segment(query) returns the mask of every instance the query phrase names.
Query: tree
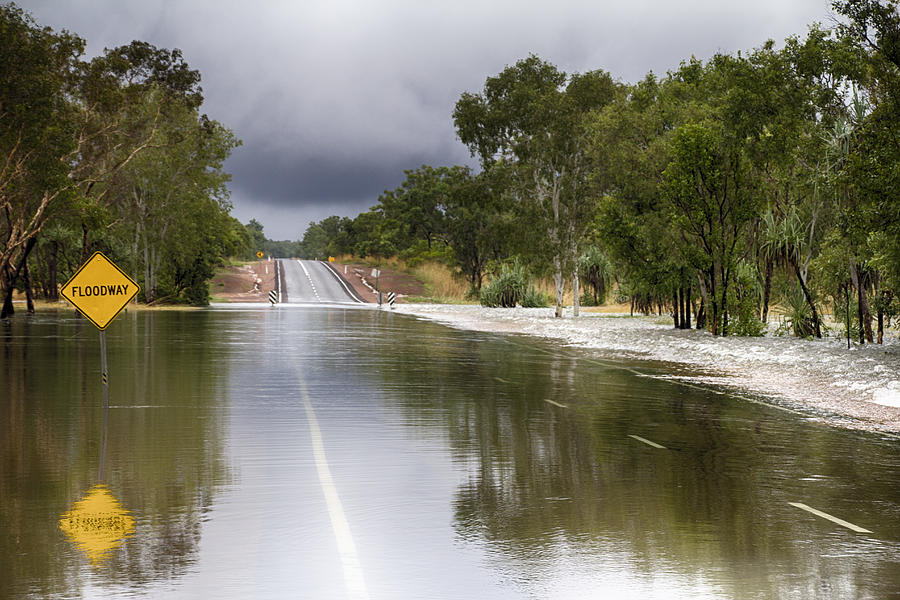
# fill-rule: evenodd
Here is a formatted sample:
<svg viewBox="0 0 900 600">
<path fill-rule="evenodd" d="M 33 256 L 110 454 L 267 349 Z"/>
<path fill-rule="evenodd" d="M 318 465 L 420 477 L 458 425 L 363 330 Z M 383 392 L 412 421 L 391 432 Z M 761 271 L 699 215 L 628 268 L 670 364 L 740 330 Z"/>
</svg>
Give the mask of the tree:
<svg viewBox="0 0 900 600">
<path fill-rule="evenodd" d="M 4 166 L 0 175 L 0 208 L 5 218 L 2 231 L 4 245 L 0 255 L 0 277 L 4 293 L 2 317 L 12 313 L 11 295 L 18 276 L 27 270 L 27 260 L 41 230 L 56 212 L 77 211 L 81 216 L 83 260 L 91 252 L 90 232 L 101 232 L 113 225 L 111 192 L 122 172 L 139 154 L 152 147 L 161 126 L 180 107 L 195 111 L 202 100 L 198 73 L 187 66 L 178 50 L 162 50 L 140 41 L 109 51 L 87 63 L 79 60 L 85 43 L 79 37 L 40 28 L 16 6 L 0 7 L 4 69 L 0 84 L 0 132 Z"/>
<path fill-rule="evenodd" d="M 249 236 L 249 245 L 245 259 L 252 259 L 256 258 L 256 253 L 262 251 L 265 247 L 268 240 L 263 232 L 264 226 L 255 219 L 250 219 L 250 221 L 244 226 Z"/>
<path fill-rule="evenodd" d="M 385 191 L 379 198 L 379 203 L 386 219 L 394 221 L 402 232 L 403 245 L 408 247 L 415 238 L 426 241 L 429 251 L 436 240 L 445 241 L 446 226 L 445 219 L 446 208 L 454 191 L 468 175 L 468 170 L 463 167 L 434 167 L 423 165 L 417 169 L 404 171 L 406 178 L 398 189 Z"/>
<path fill-rule="evenodd" d="M 119 239 L 129 240 L 128 262 L 142 283 L 143 300 L 153 302 L 162 297 L 177 298 L 188 289 L 200 286 L 199 279 L 209 271 L 208 265 L 188 277 L 181 254 L 191 257 L 206 256 L 208 249 L 200 246 L 201 240 L 209 246 L 222 249 L 233 247 L 232 243 L 220 243 L 219 233 L 226 239 L 230 230 L 230 222 L 221 222 L 216 212 L 226 215 L 230 209 L 226 184 L 231 177 L 223 171 L 224 161 L 240 143 L 230 130 L 185 106 L 170 108 L 168 117 L 160 124 L 155 144 L 133 159 L 110 183 L 111 196 L 110 215 L 114 218 Z M 178 255 L 171 254 L 174 240 L 178 240 L 180 248 Z M 192 292 L 192 301 L 203 300 L 203 294 Z M 219 231 L 206 231 L 215 225 Z M 205 217 L 198 222 L 198 213 Z"/>
<path fill-rule="evenodd" d="M 504 172 L 496 163 L 474 176 L 467 171 L 451 195 L 445 213 L 447 238 L 457 265 L 465 275 L 474 294 L 482 289 L 485 271 L 490 261 L 501 261 L 513 253 L 511 242 L 515 228 L 515 217 L 512 213 Z"/>
<path fill-rule="evenodd" d="M 837 179 L 842 195 L 844 238 L 850 242 L 853 256 L 850 265 L 850 276 L 858 295 L 858 310 L 861 324 L 860 339 L 873 340 L 865 290 L 871 285 L 878 315 L 878 341 L 883 338 L 884 314 L 893 312 L 892 304 L 900 284 L 900 148 L 896 133 L 900 127 L 900 11 L 897 0 L 844 0 L 832 3 L 835 10 L 849 20 L 837 27 L 838 41 L 850 46 L 863 59 L 865 67 L 855 79 L 866 93 L 869 105 L 864 116 L 857 111 L 847 120 L 852 129 L 846 137 L 853 145 L 847 146 L 846 159 Z M 868 268 L 861 262 L 860 256 L 865 256 Z"/>
<path fill-rule="evenodd" d="M 12 291 L 41 230 L 51 215 L 56 201 L 70 202 L 74 191 L 69 179 L 68 161 L 77 156 L 77 144 L 75 112 L 67 97 L 80 64 L 78 60 L 84 48 L 84 40 L 68 33 L 57 33 L 38 27 L 31 18 L 14 4 L 0 6 L 0 216 L 0 288 L 3 304 L 0 319 L 12 314 Z"/>
<path fill-rule="evenodd" d="M 583 124 L 584 115 L 612 100 L 616 87 L 610 76 L 600 71 L 569 77 L 554 66 L 533 55 L 487 79 L 483 92 L 479 94 L 464 93 L 454 108 L 454 121 L 459 137 L 481 161 L 483 169 L 501 161 L 509 165 L 516 197 L 525 204 L 523 212 L 534 218 L 543 238 L 534 248 L 546 248 L 556 287 L 556 316 L 561 318 L 565 273 L 575 273 L 578 242 L 589 220 L 590 208 L 587 202 L 585 179 L 587 170 Z"/>
</svg>

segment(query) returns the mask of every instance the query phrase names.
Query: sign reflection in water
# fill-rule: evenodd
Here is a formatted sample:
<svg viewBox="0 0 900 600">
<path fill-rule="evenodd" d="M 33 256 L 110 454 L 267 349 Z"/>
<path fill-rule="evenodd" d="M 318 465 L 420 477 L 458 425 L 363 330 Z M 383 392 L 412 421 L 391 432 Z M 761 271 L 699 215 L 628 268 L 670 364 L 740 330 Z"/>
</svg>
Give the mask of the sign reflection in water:
<svg viewBox="0 0 900 600">
<path fill-rule="evenodd" d="M 76 502 L 72 508 L 60 517 L 59 526 L 69 539 L 90 561 L 94 565 L 98 565 L 111 556 L 111 551 L 122 545 L 123 541 L 135 532 L 135 520 L 103 482 L 104 478 L 109 422 L 109 404 L 103 407 L 103 424 L 100 443 L 100 457 L 98 469 L 98 483 L 91 488 L 82 499 Z"/>
<path fill-rule="evenodd" d="M 69 511 L 63 514 L 59 521 L 59 527 L 87 558 L 96 566 L 109 558 L 112 550 L 120 546 L 126 538 L 131 536 L 135 529 L 135 520 L 121 505 L 104 484 L 97 484 Z"/>
</svg>

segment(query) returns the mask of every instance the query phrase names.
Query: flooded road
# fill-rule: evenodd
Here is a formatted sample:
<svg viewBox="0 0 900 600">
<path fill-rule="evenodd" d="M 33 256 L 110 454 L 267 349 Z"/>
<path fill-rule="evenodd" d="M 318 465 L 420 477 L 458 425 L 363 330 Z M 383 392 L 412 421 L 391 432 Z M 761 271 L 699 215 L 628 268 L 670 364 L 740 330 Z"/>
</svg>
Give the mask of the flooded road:
<svg viewBox="0 0 900 600">
<path fill-rule="evenodd" d="M 895 439 L 834 429 L 789 412 L 671 381 L 665 364 L 613 362 L 527 338 L 460 331 L 383 310 L 282 307 L 122 314 L 108 331 L 111 409 L 101 407 L 98 333 L 66 311 L 16 318 L 0 332 L 0 598 L 126 597 L 209 598 L 891 598 L 900 588 L 900 453 Z"/>
</svg>

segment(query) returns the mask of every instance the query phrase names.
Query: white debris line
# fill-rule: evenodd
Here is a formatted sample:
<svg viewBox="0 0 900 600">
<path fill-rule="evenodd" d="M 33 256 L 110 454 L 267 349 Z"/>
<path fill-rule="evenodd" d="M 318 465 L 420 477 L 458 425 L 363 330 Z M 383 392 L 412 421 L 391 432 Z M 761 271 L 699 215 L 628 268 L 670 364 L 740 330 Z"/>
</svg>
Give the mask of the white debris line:
<svg viewBox="0 0 900 600">
<path fill-rule="evenodd" d="M 377 295 L 377 292 L 373 286 L 369 284 L 364 275 L 360 271 L 359 269 L 354 269 L 354 271 L 361 281 L 373 294 Z"/>
</svg>

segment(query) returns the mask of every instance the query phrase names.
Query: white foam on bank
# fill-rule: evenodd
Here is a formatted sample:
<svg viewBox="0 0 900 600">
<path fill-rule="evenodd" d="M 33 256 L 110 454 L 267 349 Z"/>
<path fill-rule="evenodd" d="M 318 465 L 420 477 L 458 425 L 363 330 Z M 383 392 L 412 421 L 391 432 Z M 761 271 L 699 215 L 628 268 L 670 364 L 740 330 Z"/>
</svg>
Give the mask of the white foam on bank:
<svg viewBox="0 0 900 600">
<path fill-rule="evenodd" d="M 900 382 L 896 381 L 892 381 L 888 387 L 877 389 L 873 391 L 873 397 L 871 401 L 877 404 L 885 406 L 900 408 Z"/>
<path fill-rule="evenodd" d="M 674 329 L 671 317 L 636 317 L 588 313 L 573 319 L 570 309 L 562 319 L 554 318 L 554 309 L 490 309 L 478 306 L 402 304 L 397 306 L 398 311 L 432 319 L 455 327 L 490 332 L 521 333 L 557 339 L 571 346 L 592 349 L 611 355 L 689 365 L 706 371 L 695 381 L 708 380 L 712 371 L 717 381 L 736 388 L 762 394 L 829 413 L 860 419 L 879 430 L 900 431 L 900 337 L 894 329 L 885 336 L 885 344 L 852 345 L 848 350 L 845 339 L 837 337 L 809 340 L 769 335 L 762 337 L 716 337 L 704 331 Z"/>
</svg>

